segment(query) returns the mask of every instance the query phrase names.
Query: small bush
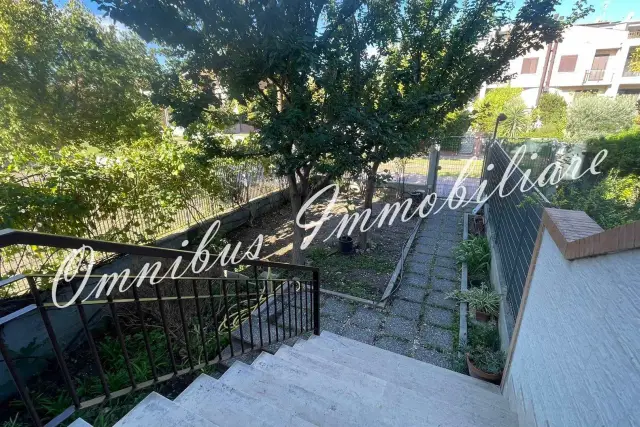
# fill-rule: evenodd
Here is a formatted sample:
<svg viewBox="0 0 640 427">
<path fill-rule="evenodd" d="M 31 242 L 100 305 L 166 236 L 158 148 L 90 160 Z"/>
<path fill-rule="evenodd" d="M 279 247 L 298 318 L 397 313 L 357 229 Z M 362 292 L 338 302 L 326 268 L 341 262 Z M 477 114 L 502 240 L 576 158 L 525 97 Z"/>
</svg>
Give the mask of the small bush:
<svg viewBox="0 0 640 427">
<path fill-rule="evenodd" d="M 550 93 L 544 93 L 540 99 L 539 106 L 532 112 L 532 119 L 535 121 L 539 119 L 542 125 L 541 127 L 530 132 L 527 136 L 542 138 L 563 138 L 567 124 L 567 104 L 563 97 L 559 95 Z"/>
<path fill-rule="evenodd" d="M 469 277 L 488 277 L 490 269 L 491 256 L 488 238 L 479 236 L 462 242 L 456 247 L 455 257 L 458 264 L 466 263 L 467 265 Z"/>
<path fill-rule="evenodd" d="M 504 352 L 482 347 L 477 347 L 472 349 L 469 353 L 470 358 L 475 366 L 479 369 L 490 374 L 500 374 L 504 369 L 506 357 Z"/>
<path fill-rule="evenodd" d="M 599 152 L 604 149 L 608 151 L 607 156 L 597 169 L 604 172 L 608 172 L 613 169 L 618 169 L 621 175 L 635 174 L 640 176 L 640 128 L 633 128 L 633 129 L 609 136 L 605 138 L 592 139 L 587 142 L 587 152 L 590 157 L 594 156 Z"/>
<path fill-rule="evenodd" d="M 461 302 L 467 302 L 469 306 L 478 311 L 481 311 L 493 316 L 497 316 L 499 312 L 500 299 L 500 295 L 490 289 L 485 285 L 477 288 L 472 288 L 466 291 L 456 290 L 451 293 L 447 294 L 446 298 L 455 299 Z"/>
<path fill-rule="evenodd" d="M 576 96 L 568 111 L 567 134 L 572 141 L 585 141 L 591 138 L 596 138 L 628 130 L 633 126 L 637 114 L 636 97 L 629 95 L 621 95 L 614 98 L 589 94 Z"/>
<path fill-rule="evenodd" d="M 511 100 L 519 98 L 522 92 L 522 88 L 503 87 L 494 89 L 487 92 L 485 98 L 477 100 L 474 105 L 474 109 L 476 112 L 473 122 L 473 128 L 477 131 L 485 133 L 491 133 L 493 132 L 498 115 L 503 112 L 506 104 Z"/>
<path fill-rule="evenodd" d="M 479 322 L 469 322 L 469 346 L 473 348 L 480 347 L 488 348 L 494 350 L 500 350 L 500 340 L 499 331 L 496 322 L 489 322 L 485 323 Z"/>
<path fill-rule="evenodd" d="M 632 174 L 622 178 L 614 168 L 608 175 L 591 186 L 587 186 L 580 182 L 571 182 L 560 184 L 554 198 L 554 204 L 560 208 L 584 211 L 602 227 L 608 229 L 638 220 L 640 220 L 640 177 Z"/>
</svg>

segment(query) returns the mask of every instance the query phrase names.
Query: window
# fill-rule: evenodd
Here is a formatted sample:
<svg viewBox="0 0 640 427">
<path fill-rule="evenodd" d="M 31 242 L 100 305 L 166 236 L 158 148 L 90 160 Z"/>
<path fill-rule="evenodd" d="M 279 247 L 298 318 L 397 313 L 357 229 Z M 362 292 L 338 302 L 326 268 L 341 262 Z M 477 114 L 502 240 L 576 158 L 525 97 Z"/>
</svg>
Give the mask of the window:
<svg viewBox="0 0 640 427">
<path fill-rule="evenodd" d="M 558 71 L 561 72 L 575 72 L 578 56 L 579 55 L 566 55 L 561 57 Z"/>
<path fill-rule="evenodd" d="M 538 58 L 526 58 L 523 60 L 522 71 L 521 69 L 521 74 L 535 74 L 537 70 L 538 60 Z"/>
</svg>

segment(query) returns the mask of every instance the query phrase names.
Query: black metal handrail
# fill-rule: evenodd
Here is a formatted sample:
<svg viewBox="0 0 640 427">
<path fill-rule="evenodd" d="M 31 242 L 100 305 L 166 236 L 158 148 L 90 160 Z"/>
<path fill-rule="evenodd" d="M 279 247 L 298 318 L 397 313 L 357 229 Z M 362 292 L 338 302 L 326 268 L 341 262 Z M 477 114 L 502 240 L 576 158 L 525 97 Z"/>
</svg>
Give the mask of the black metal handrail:
<svg viewBox="0 0 640 427">
<path fill-rule="evenodd" d="M 185 260 L 191 260 L 197 252 L 193 251 L 129 244 L 75 237 L 9 229 L 0 230 L 0 248 L 15 245 L 31 245 L 64 249 L 78 249 L 84 245 L 92 247 L 95 251 L 164 258 L 176 258 L 180 256 Z M 314 267 L 277 262 L 247 259 L 242 261 L 241 265 L 246 265 L 277 268 L 290 268 L 294 265 L 297 270 L 310 271 L 316 271 Z"/>
<path fill-rule="evenodd" d="M 36 426 L 42 426 L 43 422 L 28 385 L 29 380 L 17 365 L 4 339 L 4 327 L 36 310 L 45 327 L 47 341 L 53 350 L 52 357 L 62 385 L 68 394 L 71 406 L 51 420 L 47 425 L 57 425 L 72 416 L 75 412 L 153 385 L 158 384 L 251 351 L 309 332 L 319 335 L 319 302 L 320 294 L 319 269 L 312 267 L 257 260 L 244 260 L 237 265 L 250 267 L 252 277 L 206 277 L 196 276 L 165 280 L 149 287 L 151 276 L 131 276 L 121 283 L 122 292 L 95 298 L 90 289 L 68 307 L 61 309 L 50 301 L 50 291 L 44 290 L 38 281 L 54 279 L 52 274 L 32 274 L 18 275 L 0 282 L 0 288 L 20 280 L 27 280 L 34 303 L 0 319 L 0 351 L 25 408 Z M 196 252 L 147 246 L 142 246 L 4 229 L 0 234 L 0 247 L 19 244 L 71 249 L 90 246 L 97 251 L 159 258 L 191 260 Z M 97 396 L 82 397 L 67 356 L 72 350 L 60 337 L 54 320 L 60 310 L 75 310 L 80 321 L 74 324 L 80 335 L 80 345 L 87 348 L 85 359 L 91 361 L 93 376 L 102 392 Z M 107 369 L 98 346 L 110 342 L 116 343 L 128 382 L 127 387 L 112 391 Z M 135 336 L 144 342 L 144 349 L 137 355 L 148 362 L 149 368 L 142 375 L 134 366 L 128 343 Z M 150 332 L 161 330 L 164 351 L 162 361 L 152 351 Z M 110 334 L 95 338 L 97 319 L 110 319 Z M 258 268 L 284 271 L 284 278 L 258 275 Z M 136 328 L 123 328 L 121 319 L 123 315 L 136 321 Z M 70 280 L 67 292 L 78 293 L 78 280 Z M 65 306 L 69 301 L 68 295 L 57 303 Z M 91 274 L 86 279 L 101 279 L 103 275 Z"/>
</svg>

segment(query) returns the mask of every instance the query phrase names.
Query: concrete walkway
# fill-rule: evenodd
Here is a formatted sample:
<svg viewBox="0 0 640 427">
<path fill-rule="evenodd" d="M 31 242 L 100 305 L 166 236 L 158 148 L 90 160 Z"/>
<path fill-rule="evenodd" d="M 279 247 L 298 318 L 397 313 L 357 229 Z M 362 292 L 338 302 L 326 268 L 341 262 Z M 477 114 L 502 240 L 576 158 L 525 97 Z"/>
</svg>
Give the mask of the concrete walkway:
<svg viewBox="0 0 640 427">
<path fill-rule="evenodd" d="M 405 263 L 402 282 L 384 311 L 323 294 L 321 309 L 321 328 L 355 340 L 449 369 L 457 369 L 454 357 L 456 353 L 455 342 L 458 332 L 457 306 L 454 301 L 445 299 L 445 293 L 460 287 L 459 272 L 453 257 L 454 248 L 462 239 L 463 211 L 452 211 L 445 207 L 441 212 L 424 220 Z"/>
</svg>

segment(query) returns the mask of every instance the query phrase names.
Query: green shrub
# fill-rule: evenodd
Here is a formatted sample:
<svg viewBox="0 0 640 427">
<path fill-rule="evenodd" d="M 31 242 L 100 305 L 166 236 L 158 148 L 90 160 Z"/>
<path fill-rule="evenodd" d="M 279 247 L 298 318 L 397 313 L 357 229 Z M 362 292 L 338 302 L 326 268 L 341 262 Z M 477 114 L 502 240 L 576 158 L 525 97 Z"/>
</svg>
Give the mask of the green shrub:
<svg viewBox="0 0 640 427">
<path fill-rule="evenodd" d="M 541 96 L 539 104 L 532 114 L 532 118 L 534 121 L 539 119 L 541 123 L 541 127 L 528 133 L 527 136 L 538 138 L 555 138 L 560 139 L 564 137 L 567 124 L 567 104 L 563 97 L 559 95 L 550 93 L 546 93 Z"/>
<path fill-rule="evenodd" d="M 608 175 L 591 186 L 584 182 L 570 182 L 561 184 L 558 188 L 553 200 L 554 204 L 560 208 L 584 211 L 602 227 L 608 229 L 638 220 L 640 220 L 640 178 L 636 175 L 629 175 L 622 178 L 614 168 Z"/>
<path fill-rule="evenodd" d="M 472 349 L 469 353 L 470 358 L 475 366 L 479 369 L 487 373 L 494 374 L 500 374 L 504 368 L 506 358 L 504 352 L 482 347 L 478 347 Z"/>
<path fill-rule="evenodd" d="M 531 126 L 531 118 L 526 105 L 520 97 L 516 97 L 505 103 L 503 110 L 507 117 L 503 124 L 498 128 L 498 135 L 502 137 L 513 138 L 517 138 L 526 134 Z"/>
<path fill-rule="evenodd" d="M 471 120 L 470 113 L 465 109 L 461 110 L 455 111 L 447 114 L 441 127 L 437 133 L 439 137 L 454 136 L 464 136 L 471 126 Z"/>
<path fill-rule="evenodd" d="M 514 99 L 519 98 L 522 92 L 522 88 L 503 87 L 488 91 L 485 98 L 477 100 L 474 105 L 475 115 L 473 122 L 473 128 L 478 131 L 486 133 L 493 133 L 497 117 L 500 113 L 504 112 L 505 105 L 510 101 Z"/>
<path fill-rule="evenodd" d="M 455 254 L 455 258 L 458 264 L 466 263 L 467 265 L 469 277 L 488 277 L 490 267 L 491 257 L 489 242 L 487 237 L 479 236 L 474 238 L 461 242 L 456 249 Z"/>
<path fill-rule="evenodd" d="M 618 169 L 621 175 L 635 174 L 640 176 L 640 128 L 635 128 L 609 136 L 605 138 L 592 139 L 587 142 L 587 153 L 591 158 L 604 149 L 608 150 L 607 156 L 597 169 L 602 171 L 607 172 L 613 169 Z"/>
<path fill-rule="evenodd" d="M 464 291 L 456 290 L 446 295 L 447 298 L 451 299 L 455 299 L 461 302 L 466 302 L 471 307 L 477 311 L 481 311 L 493 316 L 497 316 L 499 312 L 500 299 L 501 299 L 500 295 L 490 289 L 485 285 L 474 288 Z"/>
<path fill-rule="evenodd" d="M 481 322 L 469 322 L 469 346 L 473 348 L 482 347 L 496 350 L 500 350 L 500 337 L 498 328 L 496 322 L 489 322 L 485 323 Z"/>
<path fill-rule="evenodd" d="M 583 94 L 576 96 L 568 111 L 567 134 L 572 141 L 585 141 L 589 139 L 610 135 L 630 129 L 633 125 L 637 114 L 636 97 L 631 95 L 621 95 L 614 98 L 589 94 Z"/>
</svg>

